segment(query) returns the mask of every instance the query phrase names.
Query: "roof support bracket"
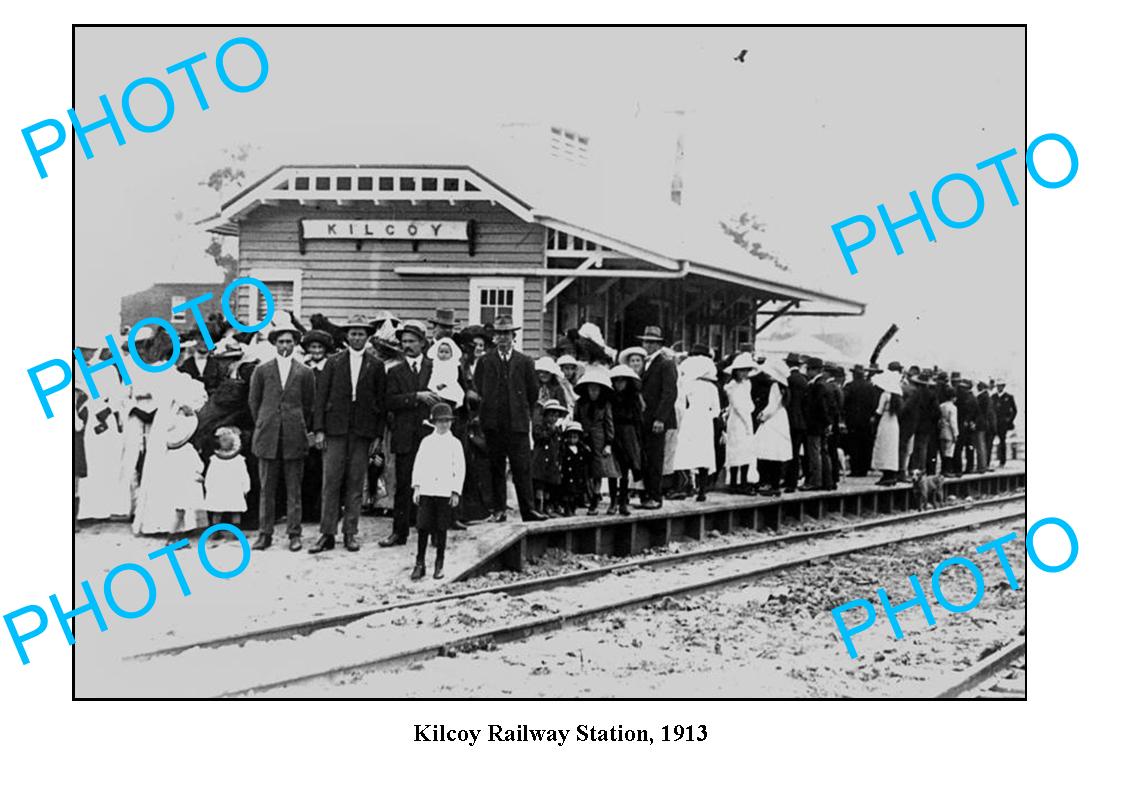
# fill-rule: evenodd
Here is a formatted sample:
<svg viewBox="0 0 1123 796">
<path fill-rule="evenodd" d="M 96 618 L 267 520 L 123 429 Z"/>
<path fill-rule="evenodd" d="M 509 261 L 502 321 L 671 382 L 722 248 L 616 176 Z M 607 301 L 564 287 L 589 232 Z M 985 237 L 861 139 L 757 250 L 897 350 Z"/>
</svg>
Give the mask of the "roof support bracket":
<svg viewBox="0 0 1123 796">
<path fill-rule="evenodd" d="M 577 276 L 567 276 L 559 282 L 544 295 L 543 302 L 544 309 L 552 301 L 556 298 L 576 280 Z M 603 260 L 602 256 L 594 254 L 584 260 L 574 271 L 579 272 L 586 271 L 591 268 L 598 267 L 602 264 Z"/>
<path fill-rule="evenodd" d="M 798 305 L 799 301 L 794 300 L 790 301 L 778 310 L 766 321 L 755 329 L 755 335 L 759 335 L 763 331 L 770 325 L 785 314 L 794 307 Z"/>
</svg>

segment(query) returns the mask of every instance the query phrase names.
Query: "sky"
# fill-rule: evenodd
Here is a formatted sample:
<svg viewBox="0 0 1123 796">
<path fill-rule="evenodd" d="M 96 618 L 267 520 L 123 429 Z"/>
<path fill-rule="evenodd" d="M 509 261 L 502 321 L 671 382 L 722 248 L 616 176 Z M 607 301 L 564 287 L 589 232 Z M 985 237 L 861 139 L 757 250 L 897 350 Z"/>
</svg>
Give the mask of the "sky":
<svg viewBox="0 0 1123 796">
<path fill-rule="evenodd" d="M 137 77 L 163 75 L 166 67 L 202 50 L 208 57 L 197 69 L 211 108 L 202 112 L 182 76 L 166 78 L 176 100 L 175 116 L 165 129 L 145 136 L 125 126 L 127 145 L 118 148 L 107 129 L 91 132 L 94 159 L 77 158 L 76 180 L 77 332 L 99 334 L 116 329 L 120 296 L 159 280 L 211 278 L 215 272 L 202 251 L 209 237 L 191 222 L 217 211 L 222 197 L 199 183 L 240 145 L 252 145 L 245 167 L 253 177 L 284 163 L 392 162 L 433 152 L 470 152 L 504 122 L 547 122 L 592 132 L 592 143 L 618 173 L 630 168 L 655 193 L 669 183 L 676 118 L 684 120 L 684 205 L 694 215 L 715 220 L 750 212 L 767 224 L 761 242 L 790 266 L 797 281 L 867 302 L 864 318 L 798 320 L 798 329 L 855 334 L 869 350 L 891 322 L 902 327 L 885 356 L 1011 378 L 1011 387 L 1025 379 L 1025 171 L 1020 158 L 1025 146 L 1025 37 L 1021 28 L 645 28 L 641 29 L 97 28 L 76 31 L 76 110 L 80 119 L 98 118 L 97 95 L 107 93 L 117 108 L 122 88 Z M 909 213 L 908 191 L 916 190 L 929 210 L 932 186 L 951 171 L 977 175 L 987 201 L 981 219 L 969 229 L 952 230 L 932 218 L 937 241 L 929 243 L 916 223 L 900 231 L 905 254 L 896 257 L 882 228 L 872 245 L 855 253 L 859 274 L 848 274 L 830 225 L 885 203 L 894 219 Z M 260 89 L 240 95 L 221 86 L 213 66 L 221 43 L 241 34 L 257 40 L 269 57 L 270 73 Z M 993 171 L 977 173 L 975 163 L 1012 147 L 1019 149 L 1009 171 L 1021 204 L 1011 208 Z M 973 205 L 964 186 L 952 186 L 942 198 L 950 216 L 967 217 Z M 245 81 L 257 74 L 249 50 L 237 47 L 227 61 L 232 77 Z M 134 94 L 137 117 L 152 120 L 163 110 L 152 95 Z"/>
</svg>

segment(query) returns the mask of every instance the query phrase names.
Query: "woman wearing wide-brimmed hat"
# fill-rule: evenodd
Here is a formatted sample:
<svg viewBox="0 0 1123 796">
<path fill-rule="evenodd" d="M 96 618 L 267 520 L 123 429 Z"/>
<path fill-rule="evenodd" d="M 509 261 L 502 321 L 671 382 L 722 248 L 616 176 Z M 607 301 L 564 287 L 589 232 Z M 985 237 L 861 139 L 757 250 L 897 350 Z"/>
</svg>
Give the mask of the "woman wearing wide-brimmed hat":
<svg viewBox="0 0 1123 796">
<path fill-rule="evenodd" d="M 725 370 L 733 378 L 724 386 L 728 401 L 725 436 L 726 448 L 725 465 L 728 469 L 728 484 L 731 491 L 754 494 L 759 477 L 757 470 L 757 451 L 753 421 L 754 407 L 751 376 L 760 372 L 760 367 L 751 353 L 739 353 Z"/>
<path fill-rule="evenodd" d="M 754 439 L 758 460 L 758 467 L 763 488 L 759 490 L 759 495 L 778 496 L 784 466 L 792 457 L 791 433 L 787 408 L 787 382 L 790 368 L 777 358 L 770 357 L 763 363 L 762 371 L 769 381 L 767 403 L 757 416 L 757 426 Z"/>
<path fill-rule="evenodd" d="M 717 373 L 714 361 L 699 351 L 686 358 L 680 367 L 680 386 L 679 399 L 682 405 L 682 412 L 674 452 L 674 471 L 686 474 L 687 479 L 694 474 L 694 491 L 698 501 L 705 501 L 709 477 L 716 467 L 714 432 L 714 419 L 720 411 L 720 401 L 717 389 Z"/>
<path fill-rule="evenodd" d="M 872 469 L 882 470 L 882 477 L 875 485 L 888 486 L 898 483 L 899 431 L 899 415 L 903 406 L 901 379 L 899 372 L 890 370 L 878 375 L 874 382 L 882 391 L 875 414 L 877 418 L 877 428 L 872 457 Z"/>
</svg>

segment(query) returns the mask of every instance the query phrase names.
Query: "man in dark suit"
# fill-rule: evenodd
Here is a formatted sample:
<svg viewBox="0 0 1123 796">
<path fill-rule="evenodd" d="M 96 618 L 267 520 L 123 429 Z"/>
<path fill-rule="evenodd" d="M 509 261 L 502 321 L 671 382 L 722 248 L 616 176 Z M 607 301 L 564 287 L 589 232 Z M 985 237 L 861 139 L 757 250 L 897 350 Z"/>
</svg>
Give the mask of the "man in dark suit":
<svg viewBox="0 0 1123 796">
<path fill-rule="evenodd" d="M 804 415 L 807 431 L 808 475 L 800 491 L 809 491 L 836 488 L 831 482 L 832 468 L 828 459 L 829 454 L 826 443 L 831 425 L 826 383 L 822 360 L 817 357 L 809 357 L 806 363 L 808 380 L 807 398 L 804 407 Z"/>
<path fill-rule="evenodd" d="M 990 469 L 990 452 L 997 427 L 997 418 L 987 382 L 979 381 L 977 385 L 977 400 L 979 411 L 978 423 L 976 430 L 976 452 L 977 468 L 979 472 L 984 472 Z"/>
<path fill-rule="evenodd" d="M 540 521 L 548 518 L 534 510 L 530 466 L 530 425 L 532 411 L 538 397 L 538 382 L 533 359 L 513 348 L 515 332 L 519 329 L 508 316 L 500 316 L 494 323 L 493 332 L 495 347 L 481 358 L 476 366 L 474 378 L 476 389 L 480 396 L 480 423 L 485 436 L 489 463 L 492 505 L 490 521 L 501 522 L 506 521 L 506 467 L 509 460 L 521 516 L 524 521 Z"/>
<path fill-rule="evenodd" d="M 997 454 L 1000 468 L 1006 464 L 1006 435 L 1013 427 L 1018 411 L 1014 397 L 1005 391 L 1006 384 L 1004 379 L 998 379 L 997 384 L 997 392 L 993 397 L 996 419 L 996 433 L 998 440 Z"/>
<path fill-rule="evenodd" d="M 908 469 L 916 470 L 934 476 L 934 460 L 930 464 L 929 445 L 939 445 L 939 403 L 931 380 L 932 376 L 931 371 L 924 370 L 914 377 L 910 377 L 916 389 L 914 400 L 915 426 L 913 450 Z"/>
<path fill-rule="evenodd" d="M 875 436 L 872 420 L 877 407 L 879 396 L 877 387 L 868 379 L 864 368 L 860 365 L 856 365 L 851 369 L 852 379 L 843 389 L 843 420 L 846 427 L 847 447 L 850 458 L 850 476 L 863 477 L 867 475 L 870 467 Z"/>
<path fill-rule="evenodd" d="M 801 462 L 806 460 L 806 423 L 804 414 L 807 395 L 808 381 L 803 372 L 801 356 L 790 352 L 784 361 L 791 368 L 788 379 L 788 402 L 787 409 L 792 447 L 792 459 L 787 463 L 784 490 L 789 493 L 796 491 L 801 471 Z"/>
<path fill-rule="evenodd" d="M 185 373 L 203 384 L 208 396 L 212 394 L 222 378 L 219 362 L 214 358 L 210 356 L 199 332 L 192 332 L 184 342 L 194 342 L 192 353 L 176 368 L 181 372 Z"/>
<path fill-rule="evenodd" d="M 260 486 L 259 517 L 259 535 L 253 546 L 254 550 L 264 550 L 271 545 L 278 485 L 283 473 L 287 500 L 287 528 L 290 541 L 289 549 L 295 552 L 301 549 L 302 498 L 301 491 L 304 461 L 308 449 L 315 393 L 315 379 L 308 368 L 292 358 L 299 332 L 289 322 L 283 321 L 274 325 L 267 337 L 276 348 L 277 358 L 254 369 L 249 387 L 249 408 L 254 421 L 252 449 L 257 458 Z"/>
<path fill-rule="evenodd" d="M 391 437 L 391 451 L 395 457 L 395 487 L 392 530 L 390 535 L 378 543 L 383 547 L 406 544 L 413 517 L 412 481 L 414 460 L 421 440 L 430 430 L 423 423 L 429 416 L 430 407 L 439 402 L 439 397 L 428 386 L 432 370 L 432 361 L 423 354 L 426 337 L 425 324 L 419 321 L 405 321 L 396 333 L 404 356 L 402 363 L 387 371 L 386 406 L 392 414 Z"/>
<path fill-rule="evenodd" d="M 643 455 L 644 498 L 640 508 L 655 509 L 662 507 L 662 478 L 667 430 L 675 429 L 677 425 L 675 408 L 678 375 L 676 365 L 662 350 L 663 339 L 661 329 L 656 326 L 648 326 L 638 338 L 647 353 L 647 357 L 642 377 L 641 391 L 644 402 L 641 432 Z"/>
<path fill-rule="evenodd" d="M 316 444 L 322 447 L 324 472 L 320 536 L 309 552 L 314 554 L 334 548 L 341 503 L 344 507 L 343 528 L 345 549 L 352 552 L 358 551 L 357 533 L 363 486 L 368 461 L 381 437 L 384 426 L 386 376 L 383 364 L 366 346 L 372 325 L 364 315 L 354 315 L 341 327 L 346 330 L 347 348 L 328 359 L 320 380 L 321 389 L 317 390 L 313 420 Z"/>
<path fill-rule="evenodd" d="M 976 460 L 975 443 L 979 409 L 977 400 L 971 391 L 971 380 L 959 378 L 960 373 L 952 372 L 952 380 L 957 386 L 956 405 L 958 424 L 958 434 L 954 454 L 954 464 L 958 475 L 975 472 Z"/>
<path fill-rule="evenodd" d="M 321 495 L 323 475 L 322 449 L 312 445 L 305 460 L 302 488 L 303 518 L 308 521 L 319 523 L 321 516 Z M 312 372 L 317 390 L 322 389 L 320 385 L 327 356 L 335 345 L 330 334 L 321 330 L 314 329 L 305 333 L 301 340 L 301 347 L 305 353 L 305 364 Z"/>
</svg>

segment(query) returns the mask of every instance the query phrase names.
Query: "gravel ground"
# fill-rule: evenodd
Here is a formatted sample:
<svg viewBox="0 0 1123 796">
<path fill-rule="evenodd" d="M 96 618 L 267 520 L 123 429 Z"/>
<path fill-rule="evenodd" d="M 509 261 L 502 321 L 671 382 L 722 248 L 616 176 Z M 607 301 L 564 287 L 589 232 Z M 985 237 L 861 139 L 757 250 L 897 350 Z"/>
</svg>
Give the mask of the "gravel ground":
<svg viewBox="0 0 1123 796">
<path fill-rule="evenodd" d="M 586 625 L 484 651 L 440 658 L 397 671 L 340 675 L 331 682 L 274 691 L 283 696 L 321 696 L 614 697 L 637 696 L 738 697 L 882 697 L 925 696 L 933 681 L 962 670 L 1014 638 L 1025 627 L 1025 546 L 1008 545 L 1010 562 L 1023 588 L 1012 592 L 995 557 L 974 555 L 974 547 L 1020 526 L 1007 523 L 845 556 L 787 570 L 743 585 L 681 597 L 595 619 Z M 850 660 L 837 632 L 829 609 L 847 600 L 873 596 L 880 584 L 896 604 L 908 598 L 907 575 L 916 573 L 924 584 L 937 563 L 956 554 L 974 558 L 985 576 L 986 592 L 980 605 L 965 614 L 950 614 L 932 601 L 937 625 L 927 628 L 921 610 L 912 608 L 899 616 L 905 636 L 896 640 L 883 614 L 871 629 L 854 638 L 860 657 Z M 957 568 L 947 572 L 941 582 L 947 599 L 965 604 L 974 592 L 971 576 Z"/>
</svg>

